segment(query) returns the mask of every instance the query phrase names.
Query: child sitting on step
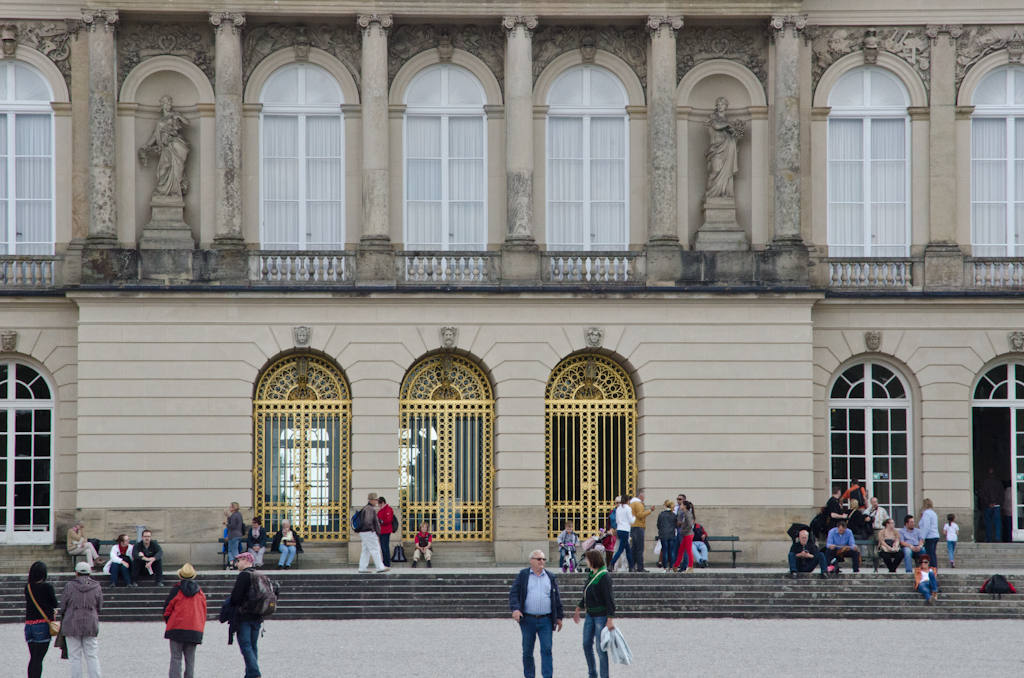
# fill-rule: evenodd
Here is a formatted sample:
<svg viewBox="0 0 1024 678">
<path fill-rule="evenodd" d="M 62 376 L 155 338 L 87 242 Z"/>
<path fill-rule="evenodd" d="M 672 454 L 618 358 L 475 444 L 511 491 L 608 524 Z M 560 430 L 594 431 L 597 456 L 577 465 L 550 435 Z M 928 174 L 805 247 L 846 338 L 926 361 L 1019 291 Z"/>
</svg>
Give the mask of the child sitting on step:
<svg viewBox="0 0 1024 678">
<path fill-rule="evenodd" d="M 429 531 L 429 524 L 425 522 L 420 525 L 418 533 L 414 537 L 414 553 L 412 567 L 416 568 L 420 558 L 424 557 L 427 563 L 427 568 L 432 568 L 431 560 L 432 556 L 431 543 L 432 545 L 432 535 Z"/>
</svg>

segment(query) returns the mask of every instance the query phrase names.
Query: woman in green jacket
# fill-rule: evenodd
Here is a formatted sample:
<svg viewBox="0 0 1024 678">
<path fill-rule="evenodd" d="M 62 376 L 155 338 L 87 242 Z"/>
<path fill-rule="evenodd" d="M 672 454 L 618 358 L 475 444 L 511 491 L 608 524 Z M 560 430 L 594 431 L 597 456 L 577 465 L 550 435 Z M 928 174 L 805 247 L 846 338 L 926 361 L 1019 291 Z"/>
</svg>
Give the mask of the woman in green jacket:
<svg viewBox="0 0 1024 678">
<path fill-rule="evenodd" d="M 602 553 L 594 550 L 585 552 L 591 571 L 580 602 L 574 611 L 574 623 L 579 624 L 582 612 L 586 611 L 583 635 L 583 646 L 588 668 L 588 678 L 599 678 L 594 656 L 595 644 L 600 668 L 600 678 L 609 678 L 609 663 L 607 653 L 600 648 L 601 627 L 607 627 L 610 631 L 615 628 L 614 622 L 615 608 L 611 577 L 605 565 Z"/>
</svg>

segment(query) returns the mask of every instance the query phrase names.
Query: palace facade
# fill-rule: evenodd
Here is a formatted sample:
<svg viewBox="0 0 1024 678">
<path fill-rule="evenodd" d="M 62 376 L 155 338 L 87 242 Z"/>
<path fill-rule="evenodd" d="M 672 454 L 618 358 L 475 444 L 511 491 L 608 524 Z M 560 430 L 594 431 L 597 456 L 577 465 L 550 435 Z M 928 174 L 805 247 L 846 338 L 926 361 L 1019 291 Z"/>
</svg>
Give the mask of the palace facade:
<svg viewBox="0 0 1024 678">
<path fill-rule="evenodd" d="M 57 544 L 77 517 L 100 539 L 147 524 L 174 559 L 216 563 L 223 509 L 234 500 L 272 529 L 289 517 L 311 546 L 342 562 L 360 545 L 347 520 L 370 491 L 385 495 L 401 517 L 404 534 L 426 520 L 441 542 L 468 543 L 499 563 L 518 563 L 554 538 L 567 518 L 589 534 L 603 521 L 616 495 L 646 487 L 648 504 L 686 493 L 711 535 L 739 535 L 743 562 L 781 562 L 791 522 L 808 522 L 835 486 L 861 480 L 899 522 L 929 497 L 941 515 L 956 512 L 964 540 L 976 536 L 976 483 L 993 467 L 1013 504 L 1010 537 L 1024 541 L 1024 253 L 1024 9 L 1000 0 L 959 8 L 941 0 L 903 6 L 835 0 L 642 3 L 606 0 L 595 3 L 384 2 L 173 3 L 131 0 L 79 10 L 43 0 L 5 3 L 0 37 L 0 544 Z"/>
</svg>

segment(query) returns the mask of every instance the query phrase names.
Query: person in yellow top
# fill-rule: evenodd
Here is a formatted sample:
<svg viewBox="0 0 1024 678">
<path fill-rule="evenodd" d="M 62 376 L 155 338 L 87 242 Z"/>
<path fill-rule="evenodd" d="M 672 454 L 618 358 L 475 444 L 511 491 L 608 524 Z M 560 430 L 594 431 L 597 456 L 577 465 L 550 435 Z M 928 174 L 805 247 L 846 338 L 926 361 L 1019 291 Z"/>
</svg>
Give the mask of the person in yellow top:
<svg viewBox="0 0 1024 678">
<path fill-rule="evenodd" d="M 631 528 L 631 537 L 635 568 L 635 572 L 645 572 L 643 557 L 644 557 L 646 517 L 651 514 L 655 507 L 651 506 L 649 510 L 644 506 L 645 492 L 642 488 L 630 502 L 630 507 L 634 516 L 635 520 Z"/>
<path fill-rule="evenodd" d="M 918 567 L 914 567 L 915 590 L 919 592 L 924 596 L 926 604 L 930 605 L 938 601 L 938 587 L 935 568 L 930 567 L 930 558 L 926 555 L 921 557 Z"/>
</svg>

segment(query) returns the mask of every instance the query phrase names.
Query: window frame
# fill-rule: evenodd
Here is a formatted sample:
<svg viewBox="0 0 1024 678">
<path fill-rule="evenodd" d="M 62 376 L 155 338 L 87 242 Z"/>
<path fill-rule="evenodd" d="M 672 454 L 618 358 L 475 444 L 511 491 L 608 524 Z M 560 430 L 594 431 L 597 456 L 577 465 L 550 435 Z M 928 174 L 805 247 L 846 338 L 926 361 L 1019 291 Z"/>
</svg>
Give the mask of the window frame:
<svg viewBox="0 0 1024 678">
<path fill-rule="evenodd" d="M 264 124 L 266 116 L 286 117 L 293 116 L 297 118 L 298 182 L 298 243 L 294 251 L 311 252 L 341 251 L 345 249 L 347 230 L 346 173 L 347 169 L 345 136 L 344 93 L 340 85 L 329 71 L 315 64 L 294 62 L 275 70 L 268 78 L 261 89 L 259 99 L 261 106 L 259 121 L 259 225 L 260 249 L 266 249 L 265 211 L 267 174 L 264 170 L 265 151 Z M 323 249 L 318 242 L 319 249 L 310 249 L 307 204 L 308 200 L 307 165 L 310 158 L 306 153 L 306 122 L 308 117 L 337 117 L 339 126 L 341 177 L 339 202 L 341 206 L 341 220 L 338 247 Z M 331 81 L 336 89 L 341 104 L 266 104 L 264 100 L 268 88 L 279 75 L 292 68 L 299 70 L 297 98 L 301 101 L 305 98 L 305 69 L 310 68 L 319 70 Z"/>
</svg>

